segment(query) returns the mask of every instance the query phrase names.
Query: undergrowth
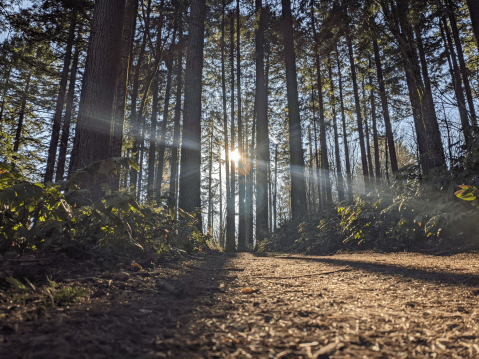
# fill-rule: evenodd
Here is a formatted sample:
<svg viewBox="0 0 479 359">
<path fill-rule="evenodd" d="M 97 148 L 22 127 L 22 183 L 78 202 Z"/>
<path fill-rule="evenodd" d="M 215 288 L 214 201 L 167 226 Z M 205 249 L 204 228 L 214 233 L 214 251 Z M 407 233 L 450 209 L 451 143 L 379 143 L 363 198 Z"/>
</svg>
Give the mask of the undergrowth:
<svg viewBox="0 0 479 359">
<path fill-rule="evenodd" d="M 290 220 L 285 223 L 270 237 L 258 245 L 259 250 L 302 252 L 316 254 L 327 254 L 345 250 L 377 249 L 391 251 L 423 249 L 438 251 L 449 251 L 460 248 L 479 248 L 479 192 L 478 188 L 479 168 L 479 136 L 473 133 L 474 142 L 450 168 L 436 168 L 426 175 L 422 175 L 418 166 L 409 166 L 396 172 L 391 186 L 382 185 L 370 190 L 369 194 L 355 197 L 353 201 L 348 201 L 324 207 L 318 212 L 311 215 L 305 220 L 297 221 Z"/>
<path fill-rule="evenodd" d="M 181 250 L 189 252 L 202 249 L 207 243 L 208 237 L 201 234 L 196 228 L 197 221 L 196 214 L 187 213 L 179 209 L 178 213 L 165 205 L 157 204 L 140 205 L 131 194 L 125 191 L 112 191 L 109 185 L 113 177 L 137 165 L 127 158 L 114 158 L 94 163 L 79 171 L 67 180 L 56 183 L 44 184 L 30 181 L 11 165 L 0 163 L 0 259 L 4 257 L 10 258 L 37 251 L 52 251 L 63 252 L 72 257 L 82 256 L 86 251 L 102 248 L 106 248 L 122 255 L 147 254 L 160 254 L 164 252 Z M 80 187 L 87 177 L 93 181 L 103 181 L 101 185 L 104 195 L 100 200 L 93 202 L 89 200 L 88 189 Z"/>
</svg>

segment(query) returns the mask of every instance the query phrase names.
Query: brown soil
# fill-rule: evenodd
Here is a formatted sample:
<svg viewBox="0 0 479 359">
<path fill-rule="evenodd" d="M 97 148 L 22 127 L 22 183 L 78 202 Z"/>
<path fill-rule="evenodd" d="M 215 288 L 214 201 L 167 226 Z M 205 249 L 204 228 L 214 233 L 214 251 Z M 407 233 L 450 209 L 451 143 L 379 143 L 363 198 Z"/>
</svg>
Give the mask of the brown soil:
<svg viewBox="0 0 479 359">
<path fill-rule="evenodd" d="M 389 254 L 363 253 L 319 257 L 313 256 L 264 255 L 242 254 L 235 256 L 212 254 L 147 269 L 129 265 L 110 270 L 80 267 L 64 276 L 59 286 L 83 287 L 87 292 L 77 303 L 62 307 L 45 304 L 45 310 L 38 310 L 38 302 L 18 303 L 18 298 L 9 291 L 0 292 L 0 358 L 362 358 L 479 358 L 479 254 L 462 254 L 451 256 L 434 256 L 406 253 Z M 118 274 L 119 268 L 130 275 Z"/>
</svg>

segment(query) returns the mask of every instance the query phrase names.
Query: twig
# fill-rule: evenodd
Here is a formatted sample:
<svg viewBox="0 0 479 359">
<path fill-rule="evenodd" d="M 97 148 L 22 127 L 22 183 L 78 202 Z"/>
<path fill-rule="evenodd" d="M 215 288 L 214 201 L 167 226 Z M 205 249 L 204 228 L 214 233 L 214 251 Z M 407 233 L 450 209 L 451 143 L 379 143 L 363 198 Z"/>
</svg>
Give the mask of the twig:
<svg viewBox="0 0 479 359">
<path fill-rule="evenodd" d="M 314 273 L 302 275 L 295 276 L 281 277 L 266 277 L 258 276 L 254 278 L 269 279 L 293 279 L 298 278 L 315 276 L 322 275 L 330 274 L 339 272 L 343 272 L 352 271 L 352 269 L 350 268 L 345 268 L 341 269 L 327 272 Z"/>
</svg>

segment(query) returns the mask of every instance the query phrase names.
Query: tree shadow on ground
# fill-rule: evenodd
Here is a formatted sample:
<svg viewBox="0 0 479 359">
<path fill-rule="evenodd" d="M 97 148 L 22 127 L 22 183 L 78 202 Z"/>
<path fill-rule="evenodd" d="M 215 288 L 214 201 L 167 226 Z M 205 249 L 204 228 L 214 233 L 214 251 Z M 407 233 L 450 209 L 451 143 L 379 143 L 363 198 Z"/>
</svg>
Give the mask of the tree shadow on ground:
<svg viewBox="0 0 479 359">
<path fill-rule="evenodd" d="M 193 357 L 202 344 L 208 342 L 209 333 L 203 329 L 207 320 L 211 320 L 227 313 L 215 313 L 213 309 L 224 289 L 220 284 L 234 280 L 235 276 L 228 276 L 228 262 L 235 256 L 230 254 L 210 254 L 186 267 L 170 278 L 132 276 L 130 281 L 122 283 L 100 279 L 101 273 L 87 279 L 100 281 L 93 286 L 95 301 L 81 305 L 53 310 L 44 317 L 30 322 L 18 321 L 17 332 L 4 338 L 0 352 L 0 357 L 19 358 L 136 358 Z M 175 295 L 155 285 L 160 278 L 183 290 L 181 295 Z"/>
<path fill-rule="evenodd" d="M 347 266 L 355 269 L 367 271 L 373 273 L 377 273 L 390 275 L 433 282 L 440 284 L 455 285 L 462 285 L 470 287 L 479 287 L 479 274 L 475 274 L 453 273 L 445 271 L 429 270 L 412 267 L 408 267 L 392 264 L 372 263 L 370 262 L 328 258 L 301 256 L 281 256 L 282 259 L 289 259 L 311 261 L 333 265 L 342 267 Z"/>
</svg>

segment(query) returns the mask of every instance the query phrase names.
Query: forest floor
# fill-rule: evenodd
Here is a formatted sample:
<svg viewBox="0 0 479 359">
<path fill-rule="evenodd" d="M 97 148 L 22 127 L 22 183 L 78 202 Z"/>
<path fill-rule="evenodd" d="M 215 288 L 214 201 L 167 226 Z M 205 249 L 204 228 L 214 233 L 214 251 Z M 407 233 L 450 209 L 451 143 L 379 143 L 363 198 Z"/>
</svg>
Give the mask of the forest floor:
<svg viewBox="0 0 479 359">
<path fill-rule="evenodd" d="M 48 283 L 22 289 L 0 291 L 0 358 L 305 358 L 479 358 L 479 253 L 438 256 L 413 253 L 383 253 L 367 252 L 321 256 L 250 253 L 231 255 L 214 253 L 164 263 L 152 268 L 142 268 L 138 265 L 98 266 L 93 262 L 69 264 L 56 258 L 9 260 L 0 265 L 0 277 L 21 273 L 47 273 L 40 268 L 56 268 L 52 275 L 57 284 Z M 65 288 L 85 288 L 83 295 L 73 304 L 58 294 L 69 292 Z"/>
</svg>

